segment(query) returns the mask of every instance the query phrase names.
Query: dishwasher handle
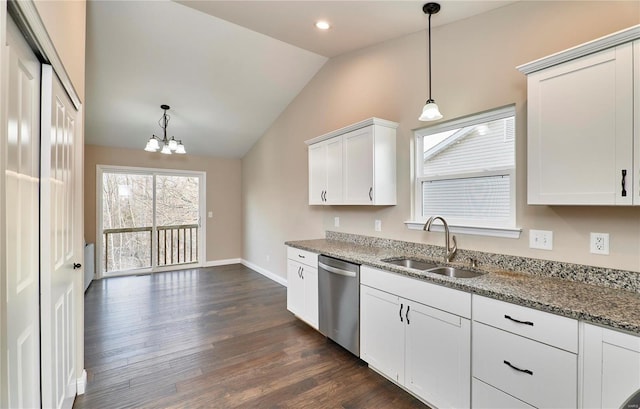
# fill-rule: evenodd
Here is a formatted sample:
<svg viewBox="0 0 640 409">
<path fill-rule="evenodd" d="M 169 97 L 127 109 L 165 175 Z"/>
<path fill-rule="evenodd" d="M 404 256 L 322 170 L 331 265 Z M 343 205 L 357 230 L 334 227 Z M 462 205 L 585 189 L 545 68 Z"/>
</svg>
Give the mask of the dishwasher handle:
<svg viewBox="0 0 640 409">
<path fill-rule="evenodd" d="M 342 269 L 341 269 L 327 265 L 321 262 L 318 262 L 318 266 L 323 269 L 331 273 L 337 274 L 349 277 L 354 277 L 354 279 L 357 275 L 356 272 L 349 271 Z"/>
</svg>

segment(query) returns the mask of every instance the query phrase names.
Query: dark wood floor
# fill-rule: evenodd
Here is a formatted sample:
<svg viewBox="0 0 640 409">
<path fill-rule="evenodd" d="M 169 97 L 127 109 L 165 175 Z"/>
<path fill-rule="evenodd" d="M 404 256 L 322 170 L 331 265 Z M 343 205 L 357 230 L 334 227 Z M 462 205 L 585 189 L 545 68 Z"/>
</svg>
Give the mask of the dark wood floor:
<svg viewBox="0 0 640 409">
<path fill-rule="evenodd" d="M 113 278 L 93 282 L 85 296 L 85 367 L 88 373 L 87 393 L 76 398 L 74 408 L 289 408 L 427 408 L 423 404 L 371 370 L 365 364 L 294 317 L 286 309 L 286 289 L 240 264 L 144 276 Z"/>
</svg>

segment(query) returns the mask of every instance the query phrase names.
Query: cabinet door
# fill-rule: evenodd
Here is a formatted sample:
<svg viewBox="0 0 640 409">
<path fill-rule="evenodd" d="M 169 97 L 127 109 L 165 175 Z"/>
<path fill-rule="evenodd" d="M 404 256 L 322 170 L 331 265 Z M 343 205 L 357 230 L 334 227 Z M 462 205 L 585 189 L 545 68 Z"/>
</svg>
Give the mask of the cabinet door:
<svg viewBox="0 0 640 409">
<path fill-rule="evenodd" d="M 325 204 L 339 204 L 343 203 L 343 137 L 335 137 L 325 142 L 326 150 L 326 181 L 327 179 L 325 198 Z"/>
<path fill-rule="evenodd" d="M 318 297 L 318 269 L 307 266 L 301 266 L 301 274 L 303 283 L 304 303 L 304 313 L 302 318 L 314 328 L 318 329 L 319 324 Z"/>
<path fill-rule="evenodd" d="M 528 76 L 528 204 L 575 204 L 598 205 L 632 204 L 634 179 L 633 163 L 633 75 L 632 44 L 629 43 L 537 72 Z M 623 172 L 625 188 L 623 192 Z"/>
<path fill-rule="evenodd" d="M 345 199 L 345 203 L 350 204 L 372 204 L 374 192 L 374 142 L 373 127 L 366 127 L 345 134 L 343 138 L 345 159 L 344 178 L 345 183 L 344 187 Z"/>
<path fill-rule="evenodd" d="M 404 382 L 404 333 L 405 327 L 404 322 L 405 318 L 406 304 L 400 301 L 399 297 L 367 286 L 361 285 L 361 320 L 360 324 L 361 358 L 373 368 L 389 378 L 401 384 Z"/>
<path fill-rule="evenodd" d="M 343 146 L 342 137 L 335 137 L 328 140 L 314 144 L 309 146 L 309 204 L 341 204 L 343 200 Z"/>
<path fill-rule="evenodd" d="M 326 189 L 327 182 L 326 157 L 326 145 L 319 143 L 308 146 L 309 174 L 309 204 L 314 205 L 324 204 L 324 193 Z"/>
<path fill-rule="evenodd" d="M 409 310 L 405 313 L 406 323 L 406 333 L 405 384 L 408 389 L 426 401 L 431 405 L 440 408 L 462 408 L 470 406 L 471 382 L 470 354 L 471 344 L 470 321 L 461 317 L 417 303 L 409 302 L 408 306 Z"/>
<path fill-rule="evenodd" d="M 304 283 L 301 276 L 301 272 L 303 265 L 295 261 L 287 260 L 287 309 L 297 316 L 302 317 L 305 312 L 305 303 L 304 299 L 305 295 Z"/>
<path fill-rule="evenodd" d="M 591 325 L 584 324 L 584 347 L 583 356 L 584 362 L 583 408 L 619 408 L 633 395 L 640 392 L 640 337 L 635 336 Z"/>
</svg>

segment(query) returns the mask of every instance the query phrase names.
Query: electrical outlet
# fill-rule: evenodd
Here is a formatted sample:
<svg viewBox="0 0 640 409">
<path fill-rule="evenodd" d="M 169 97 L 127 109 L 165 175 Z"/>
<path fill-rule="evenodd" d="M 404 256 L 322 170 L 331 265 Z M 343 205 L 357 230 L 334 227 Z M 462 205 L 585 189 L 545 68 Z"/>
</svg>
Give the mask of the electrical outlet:
<svg viewBox="0 0 640 409">
<path fill-rule="evenodd" d="M 334 227 L 339 227 L 340 225 L 340 218 L 338 217 L 334 217 Z"/>
<path fill-rule="evenodd" d="M 553 231 L 535 230 L 530 230 L 529 235 L 529 248 L 548 250 L 552 250 L 553 246 Z"/>
<path fill-rule="evenodd" d="M 381 220 L 375 220 L 374 227 L 376 229 L 374 230 L 379 232 L 382 231 L 382 227 Z"/>
<path fill-rule="evenodd" d="M 609 255 L 609 233 L 598 233 L 590 232 L 590 252 L 594 254 Z"/>
</svg>

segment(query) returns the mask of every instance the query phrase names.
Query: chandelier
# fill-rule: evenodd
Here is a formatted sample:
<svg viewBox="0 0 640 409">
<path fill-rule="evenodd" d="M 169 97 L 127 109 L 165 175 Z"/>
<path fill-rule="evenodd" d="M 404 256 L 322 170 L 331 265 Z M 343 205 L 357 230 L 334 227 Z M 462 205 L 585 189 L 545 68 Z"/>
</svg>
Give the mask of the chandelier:
<svg viewBox="0 0 640 409">
<path fill-rule="evenodd" d="M 158 136 L 154 135 L 149 139 L 144 150 L 150 152 L 157 152 L 159 149 L 162 154 L 170 154 L 174 153 L 181 154 L 185 154 L 186 152 L 185 148 L 181 140 L 176 140 L 173 136 L 169 139 L 167 136 L 167 126 L 171 117 L 166 113 L 170 108 L 170 106 L 164 104 L 160 106 L 164 111 L 164 112 L 158 123 L 163 130 L 163 137 L 161 140 Z M 160 143 L 162 143 L 162 148 L 160 147 Z"/>
</svg>

